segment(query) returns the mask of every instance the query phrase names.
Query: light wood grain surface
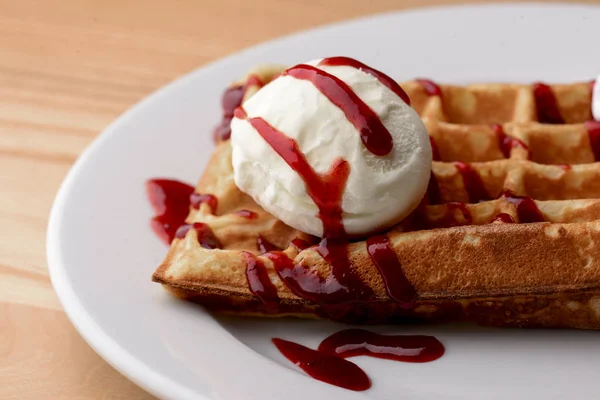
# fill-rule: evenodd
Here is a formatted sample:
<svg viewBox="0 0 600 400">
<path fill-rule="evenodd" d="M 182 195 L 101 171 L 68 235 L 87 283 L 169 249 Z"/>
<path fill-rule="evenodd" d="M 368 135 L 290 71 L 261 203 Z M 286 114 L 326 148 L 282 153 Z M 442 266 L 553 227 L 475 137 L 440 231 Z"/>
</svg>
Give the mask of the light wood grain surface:
<svg viewBox="0 0 600 400">
<path fill-rule="evenodd" d="M 51 204 L 61 181 L 77 157 L 105 126 L 138 100 L 180 75 L 208 62 L 267 39 L 329 22 L 389 10 L 460 2 L 451 0 L 371 0 L 367 1 L 275 0 L 244 1 L 170 0 L 0 0 L 0 399 L 146 399 L 152 397 L 128 381 L 96 355 L 79 336 L 64 314 L 50 284 L 45 257 L 45 232 Z"/>
</svg>

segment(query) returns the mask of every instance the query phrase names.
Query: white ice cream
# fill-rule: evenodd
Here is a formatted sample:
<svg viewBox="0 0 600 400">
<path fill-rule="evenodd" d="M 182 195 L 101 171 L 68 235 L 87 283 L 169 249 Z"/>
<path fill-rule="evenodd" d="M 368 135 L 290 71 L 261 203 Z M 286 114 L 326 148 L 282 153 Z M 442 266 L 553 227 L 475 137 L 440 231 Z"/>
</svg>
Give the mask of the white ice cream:
<svg viewBox="0 0 600 400">
<path fill-rule="evenodd" d="M 592 101 L 592 110 L 593 118 L 598 121 L 600 121 L 600 75 L 599 75 L 596 80 L 593 88 Z"/>
<path fill-rule="evenodd" d="M 376 112 L 394 139 L 393 150 L 384 157 L 375 156 L 363 144 L 359 133 L 343 112 L 318 90 L 311 82 L 287 76 L 280 76 L 260 90 L 243 105 L 249 118 L 261 117 L 274 127 L 296 141 L 312 168 L 319 173 L 326 173 L 334 161 L 341 158 L 349 162 L 351 169 L 342 201 L 343 221 L 347 234 L 354 236 L 362 236 L 392 226 L 407 216 L 418 204 L 426 192 L 430 175 L 432 154 L 427 130 L 416 112 L 376 78 L 358 69 L 346 66 L 327 66 L 319 68 L 339 78 L 352 88 L 361 100 Z M 265 141 L 248 121 L 234 118 L 231 124 L 231 142 L 235 184 L 244 192 L 248 194 L 266 210 L 290 226 L 313 235 L 322 236 L 323 228 L 316 205 L 306 192 L 304 182 Z M 316 66 L 320 59 L 305 64 Z"/>
</svg>

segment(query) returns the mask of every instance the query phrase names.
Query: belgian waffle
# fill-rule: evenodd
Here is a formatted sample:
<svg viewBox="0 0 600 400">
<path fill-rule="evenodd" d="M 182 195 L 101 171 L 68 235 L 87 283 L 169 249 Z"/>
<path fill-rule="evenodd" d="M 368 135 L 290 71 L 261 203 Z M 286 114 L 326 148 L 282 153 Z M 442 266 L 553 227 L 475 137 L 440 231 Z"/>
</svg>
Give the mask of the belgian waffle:
<svg viewBox="0 0 600 400">
<path fill-rule="evenodd" d="M 421 206 L 408 218 L 387 232 L 385 237 L 403 272 L 398 279 L 416 295 L 409 307 L 394 294 L 394 282 L 389 282 L 369 250 L 369 240 L 349 243 L 348 252 L 352 273 L 372 294 L 368 301 L 351 301 L 338 310 L 298 295 L 274 264 L 283 253 L 288 261 L 317 279 L 326 280 L 331 273 L 330 266 L 316 249 L 317 240 L 284 224 L 261 208 L 234 185 L 228 130 L 234 103 L 241 103 L 283 70 L 280 66 L 259 68 L 231 87 L 224 99 L 224 120 L 216 132 L 217 146 L 196 188 L 197 193 L 213 195 L 217 202 L 199 202 L 191 207 L 186 223 L 207 227 L 215 247 L 202 243 L 207 230 L 188 229 L 174 240 L 164 261 L 152 277 L 174 295 L 200 303 L 213 310 L 252 315 L 280 316 L 285 315 L 332 317 L 349 322 L 399 322 L 414 318 L 421 320 L 468 320 L 488 325 L 530 327 L 561 327 L 600 329 L 600 237 L 600 135 L 600 124 L 591 120 L 591 83 L 544 85 L 487 84 L 464 86 L 438 85 L 425 79 L 401 83 L 428 129 L 435 154 L 429 191 Z M 276 258 L 269 250 L 283 250 Z"/>
</svg>

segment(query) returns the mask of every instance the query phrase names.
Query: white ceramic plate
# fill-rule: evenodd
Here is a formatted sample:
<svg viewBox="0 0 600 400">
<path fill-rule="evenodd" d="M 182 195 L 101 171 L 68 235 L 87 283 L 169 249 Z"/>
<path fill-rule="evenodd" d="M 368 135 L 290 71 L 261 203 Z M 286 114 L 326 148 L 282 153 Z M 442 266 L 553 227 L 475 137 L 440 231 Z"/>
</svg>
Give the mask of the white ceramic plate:
<svg viewBox="0 0 600 400">
<path fill-rule="evenodd" d="M 195 182 L 212 150 L 211 131 L 219 118 L 219 97 L 228 83 L 256 64 L 271 62 L 292 64 L 323 56 L 346 55 L 358 58 L 400 80 L 421 76 L 444 82 L 502 81 L 567 81 L 588 80 L 600 73 L 600 8 L 581 6 L 546 6 L 530 4 L 439 8 L 377 16 L 312 30 L 260 45 L 195 71 L 149 97 L 112 124 L 76 163 L 62 186 L 53 208 L 48 233 L 48 258 L 52 281 L 68 316 L 82 335 L 101 356 L 140 386 L 161 397 L 176 399 L 350 399 L 477 399 L 590 398 L 599 394 L 600 338 L 597 332 L 495 330 L 470 326 L 420 327 L 381 326 L 374 329 L 386 332 L 415 332 L 436 335 L 445 345 L 448 353 L 438 361 L 417 365 L 361 357 L 353 359 L 372 377 L 373 387 L 365 393 L 350 392 L 308 378 L 279 354 L 270 341 L 274 335 L 312 346 L 341 326 L 333 323 L 289 320 L 268 321 L 215 318 L 197 306 L 173 299 L 149 278 L 167 250 L 147 226 L 152 212 L 146 200 L 143 183 L 148 177 L 165 176 Z"/>
</svg>

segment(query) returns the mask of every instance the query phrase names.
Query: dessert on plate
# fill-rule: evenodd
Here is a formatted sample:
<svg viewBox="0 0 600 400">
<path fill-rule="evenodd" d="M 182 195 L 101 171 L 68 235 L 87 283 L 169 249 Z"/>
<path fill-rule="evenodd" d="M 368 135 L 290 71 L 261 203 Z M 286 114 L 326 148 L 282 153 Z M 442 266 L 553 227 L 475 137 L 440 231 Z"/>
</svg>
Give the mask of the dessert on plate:
<svg viewBox="0 0 600 400">
<path fill-rule="evenodd" d="M 200 303 L 213 310 L 246 315 L 321 317 L 357 323 L 401 322 L 408 320 L 466 320 L 493 326 L 600 328 L 600 184 L 600 122 L 600 85 L 590 82 L 564 84 L 482 84 L 463 86 L 444 85 L 421 79 L 398 84 L 386 75 L 347 57 L 331 57 L 288 68 L 274 66 L 260 67 L 226 90 L 223 99 L 223 121 L 215 131 L 217 146 L 195 189 L 166 179 L 149 181 L 147 186 L 157 213 L 152 226 L 171 246 L 165 259 L 152 276 L 174 295 Z"/>
</svg>

